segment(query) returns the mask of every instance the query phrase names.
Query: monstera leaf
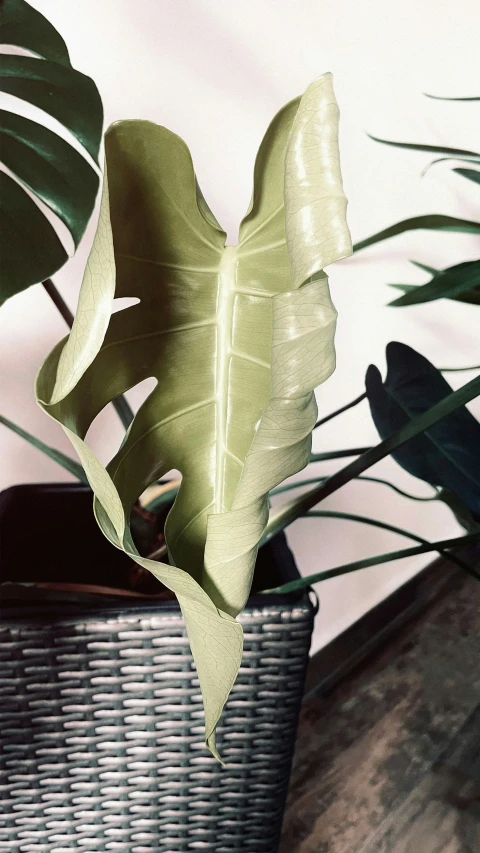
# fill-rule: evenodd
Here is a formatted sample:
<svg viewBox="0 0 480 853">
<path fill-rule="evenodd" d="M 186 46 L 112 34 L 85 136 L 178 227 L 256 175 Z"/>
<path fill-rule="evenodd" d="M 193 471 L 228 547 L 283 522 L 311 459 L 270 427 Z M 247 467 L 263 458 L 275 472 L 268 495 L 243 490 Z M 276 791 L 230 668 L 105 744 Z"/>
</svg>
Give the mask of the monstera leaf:
<svg viewBox="0 0 480 853">
<path fill-rule="evenodd" d="M 98 173 L 83 155 L 60 136 L 37 122 L 4 110 L 0 110 L 0 156 L 4 168 L 0 173 L 0 302 L 33 284 L 49 277 L 64 264 L 68 256 L 54 229 L 37 202 L 43 203 L 67 225 L 76 248 L 84 232 L 94 206 L 99 183 Z M 0 90 L 47 112 L 74 136 L 96 163 L 101 140 L 103 117 L 102 103 L 96 87 L 91 79 L 72 68 L 65 43 L 53 26 L 37 11 L 23 0 L 3 0 L 0 4 L 0 43 L 19 47 L 36 55 L 0 54 Z"/>
<path fill-rule="evenodd" d="M 475 517 L 480 517 L 480 424 L 465 407 L 461 407 L 407 443 L 392 454 L 398 463 L 411 474 L 432 484 L 441 487 L 459 498 Z M 414 417 L 426 411 L 452 393 L 452 389 L 439 371 L 423 356 L 407 345 L 392 341 L 387 347 L 387 376 L 384 383 L 377 368 L 372 365 L 368 368 L 366 379 L 366 389 L 373 419 L 380 436 L 383 440 L 405 425 Z"/>
<path fill-rule="evenodd" d="M 341 183 L 337 138 L 338 112 L 330 73 L 325 75 L 275 117 L 260 147 L 255 166 L 253 200 L 241 226 L 238 246 L 225 246 L 225 236 L 198 188 L 188 146 L 170 130 L 142 120 L 115 124 L 106 135 L 106 173 L 99 227 L 85 276 L 72 334 L 49 357 L 38 378 L 38 397 L 45 410 L 63 425 L 80 457 L 96 497 L 96 513 L 104 533 L 175 592 L 182 607 L 204 697 L 207 744 L 215 751 L 214 730 L 238 671 L 242 655 L 242 631 L 235 619 L 248 597 L 259 542 L 268 519 L 268 490 L 308 463 L 316 412 L 313 390 L 335 369 L 333 341 L 336 317 L 323 267 L 352 252 L 345 216 L 346 202 Z M 132 505 L 147 486 L 174 467 L 182 471 L 183 481 L 166 525 L 170 566 L 138 555 L 128 527 Z M 105 471 L 83 439 L 91 423 L 109 401 L 149 376 L 156 378 L 156 387 L 139 410 L 118 452 Z M 111 316 L 113 297 L 138 297 L 139 303 Z"/>
</svg>

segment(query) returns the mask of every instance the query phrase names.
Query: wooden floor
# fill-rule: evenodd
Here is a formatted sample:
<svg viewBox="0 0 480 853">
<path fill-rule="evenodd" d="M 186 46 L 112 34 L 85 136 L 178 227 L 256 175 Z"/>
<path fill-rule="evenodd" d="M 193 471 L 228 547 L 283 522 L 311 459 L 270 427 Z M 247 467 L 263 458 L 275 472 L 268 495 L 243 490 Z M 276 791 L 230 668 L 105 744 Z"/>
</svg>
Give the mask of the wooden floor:
<svg viewBox="0 0 480 853">
<path fill-rule="evenodd" d="M 310 699 L 303 709 L 280 853 L 480 853 L 480 584 L 467 576 L 460 577 L 450 592 L 409 625 L 378 655 L 325 698 Z"/>
</svg>

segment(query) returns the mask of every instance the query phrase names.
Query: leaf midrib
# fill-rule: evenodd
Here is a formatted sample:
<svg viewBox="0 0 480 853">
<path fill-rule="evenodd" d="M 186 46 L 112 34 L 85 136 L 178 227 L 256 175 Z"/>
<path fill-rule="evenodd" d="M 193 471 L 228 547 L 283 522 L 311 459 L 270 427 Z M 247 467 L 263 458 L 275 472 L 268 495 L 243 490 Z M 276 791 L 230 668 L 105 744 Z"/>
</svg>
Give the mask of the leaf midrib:
<svg viewBox="0 0 480 853">
<path fill-rule="evenodd" d="M 216 417 L 215 431 L 216 435 L 216 463 L 214 497 L 214 513 L 222 513 L 225 509 L 225 458 L 228 454 L 227 437 L 227 422 L 229 402 L 230 380 L 229 373 L 232 354 L 232 336 L 238 260 L 236 246 L 224 248 L 218 274 L 218 291 L 216 318 L 216 360 L 215 383 Z"/>
</svg>

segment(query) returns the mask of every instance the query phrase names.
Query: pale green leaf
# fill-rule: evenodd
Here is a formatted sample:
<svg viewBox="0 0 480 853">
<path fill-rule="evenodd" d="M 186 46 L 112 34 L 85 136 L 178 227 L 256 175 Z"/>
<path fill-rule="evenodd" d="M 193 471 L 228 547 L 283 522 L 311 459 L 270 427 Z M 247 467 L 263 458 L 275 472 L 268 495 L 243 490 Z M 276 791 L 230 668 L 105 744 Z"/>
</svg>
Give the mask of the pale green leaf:
<svg viewBox="0 0 480 853">
<path fill-rule="evenodd" d="M 96 496 L 96 515 L 105 534 L 176 593 L 182 607 L 204 697 L 207 745 L 215 752 L 214 730 L 241 663 L 242 631 L 235 618 L 247 601 L 259 542 L 268 520 L 268 490 L 308 463 L 317 411 L 312 390 L 333 372 L 335 315 L 323 267 L 352 252 L 338 158 L 338 112 L 330 74 L 326 74 L 276 116 L 265 135 L 256 161 L 253 200 L 240 229 L 239 246 L 225 248 L 225 235 L 199 192 L 188 147 L 179 137 L 162 127 L 143 121 L 121 122 L 111 128 L 106 139 L 107 172 L 99 230 L 89 262 L 71 337 L 52 352 L 38 378 L 38 395 L 46 411 L 63 424 L 82 461 Z M 175 467 L 184 475 L 165 529 L 171 566 L 138 556 L 127 527 L 132 506 L 147 486 Z M 84 441 L 89 425 L 109 401 L 150 376 L 158 384 L 137 413 L 118 452 L 105 471 Z M 113 297 L 138 296 L 140 303 L 110 316 Z M 111 207 L 114 253 L 107 205 Z"/>
</svg>

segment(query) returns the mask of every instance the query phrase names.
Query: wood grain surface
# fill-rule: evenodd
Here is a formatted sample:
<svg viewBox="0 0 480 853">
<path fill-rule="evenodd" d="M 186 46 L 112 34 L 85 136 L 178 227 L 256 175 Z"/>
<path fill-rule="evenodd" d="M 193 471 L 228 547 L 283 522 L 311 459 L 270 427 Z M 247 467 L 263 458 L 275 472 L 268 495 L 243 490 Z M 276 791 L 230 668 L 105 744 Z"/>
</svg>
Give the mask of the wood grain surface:
<svg viewBox="0 0 480 853">
<path fill-rule="evenodd" d="M 480 583 L 461 574 L 446 595 L 404 628 L 388 645 L 329 695 L 310 699 L 303 708 L 280 853 L 480 853 Z"/>
</svg>

